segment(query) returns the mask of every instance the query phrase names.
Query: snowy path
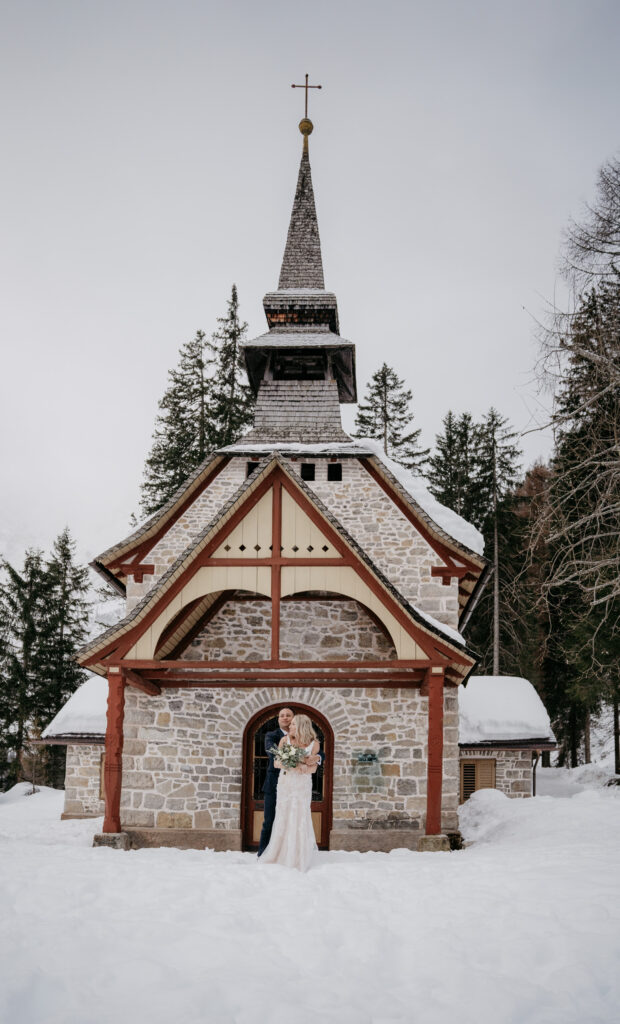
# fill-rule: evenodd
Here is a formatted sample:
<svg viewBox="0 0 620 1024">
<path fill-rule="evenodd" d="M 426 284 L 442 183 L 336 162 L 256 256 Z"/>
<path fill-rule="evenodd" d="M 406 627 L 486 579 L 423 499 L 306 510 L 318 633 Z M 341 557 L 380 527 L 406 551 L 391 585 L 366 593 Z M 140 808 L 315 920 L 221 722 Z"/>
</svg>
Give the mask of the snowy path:
<svg viewBox="0 0 620 1024">
<path fill-rule="evenodd" d="M 476 843 L 462 852 L 450 854 L 322 854 L 319 866 L 305 876 L 276 867 L 259 868 L 251 855 L 152 850 L 124 853 L 89 847 L 96 822 L 59 822 L 62 795 L 47 790 L 28 798 L 12 793 L 0 798 L 0 1023 L 5 1024 L 164 1024 L 250 1024 L 285 1014 L 294 1024 L 453 1024 L 598 1024 L 618 1021 L 620 942 L 620 793 L 616 790 L 588 790 L 571 798 L 510 801 L 493 791 L 480 792 L 468 803 L 464 829 Z"/>
</svg>

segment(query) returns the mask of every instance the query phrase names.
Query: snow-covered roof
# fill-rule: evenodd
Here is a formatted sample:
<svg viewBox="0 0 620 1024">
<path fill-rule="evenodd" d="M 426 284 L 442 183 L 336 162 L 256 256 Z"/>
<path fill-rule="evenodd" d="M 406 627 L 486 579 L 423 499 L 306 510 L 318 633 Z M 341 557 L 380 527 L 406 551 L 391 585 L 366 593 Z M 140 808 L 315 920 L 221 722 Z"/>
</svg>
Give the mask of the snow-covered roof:
<svg viewBox="0 0 620 1024">
<path fill-rule="evenodd" d="M 71 696 L 42 734 L 42 739 L 52 739 L 58 737 L 67 737 L 104 736 L 106 729 L 107 696 L 108 692 L 107 679 L 97 676 L 92 676 L 85 681 Z"/>
<path fill-rule="evenodd" d="M 505 676 L 471 676 L 466 686 L 459 688 L 459 744 L 464 745 L 502 741 L 545 739 L 551 742 L 555 741 L 547 711 L 533 685 L 525 678 Z"/>
</svg>

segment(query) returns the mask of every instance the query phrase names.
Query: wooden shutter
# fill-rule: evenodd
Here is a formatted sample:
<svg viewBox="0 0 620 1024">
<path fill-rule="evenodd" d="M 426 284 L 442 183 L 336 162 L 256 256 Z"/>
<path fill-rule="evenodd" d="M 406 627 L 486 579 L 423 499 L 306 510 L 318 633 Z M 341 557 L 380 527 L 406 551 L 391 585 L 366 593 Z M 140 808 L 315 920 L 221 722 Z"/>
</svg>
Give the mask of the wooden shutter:
<svg viewBox="0 0 620 1024">
<path fill-rule="evenodd" d="M 476 790 L 483 788 L 495 788 L 495 759 L 481 759 L 476 761 Z"/>
<path fill-rule="evenodd" d="M 471 794 L 475 791 L 476 784 L 475 762 L 461 762 L 461 803 L 468 799 Z"/>
<path fill-rule="evenodd" d="M 476 790 L 484 788 L 495 788 L 495 759 L 487 758 L 461 761 L 461 790 L 460 797 L 461 803 L 465 802 Z"/>
</svg>

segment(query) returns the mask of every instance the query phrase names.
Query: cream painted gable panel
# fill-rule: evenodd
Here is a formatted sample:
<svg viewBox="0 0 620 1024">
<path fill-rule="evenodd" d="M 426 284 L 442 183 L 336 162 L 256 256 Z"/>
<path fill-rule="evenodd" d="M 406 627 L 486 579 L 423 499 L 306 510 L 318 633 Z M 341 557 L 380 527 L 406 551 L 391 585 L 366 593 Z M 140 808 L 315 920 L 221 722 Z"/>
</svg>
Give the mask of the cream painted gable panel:
<svg viewBox="0 0 620 1024">
<path fill-rule="evenodd" d="M 296 593 L 310 591 L 329 591 L 350 597 L 372 611 L 383 623 L 390 634 L 400 660 L 424 660 L 427 656 L 368 586 L 357 574 L 354 568 L 349 566 L 298 566 L 291 566 L 282 568 L 281 596 L 285 597 Z"/>
<path fill-rule="evenodd" d="M 302 508 L 294 500 L 284 488 L 282 494 L 282 556 L 288 558 L 329 558 L 338 557 L 338 553 L 331 543 L 312 521 Z"/>
<path fill-rule="evenodd" d="M 226 590 L 240 589 L 270 597 L 271 593 L 271 571 L 269 567 L 235 566 L 200 567 L 193 576 L 139 639 L 126 656 L 130 659 L 153 659 L 159 638 L 166 627 L 187 604 L 195 599 L 210 593 L 220 593 Z"/>
<path fill-rule="evenodd" d="M 248 512 L 245 517 L 214 552 L 212 557 L 223 558 L 246 558 L 257 557 L 264 558 L 270 556 L 271 535 L 272 529 L 272 490 L 270 489 Z"/>
</svg>

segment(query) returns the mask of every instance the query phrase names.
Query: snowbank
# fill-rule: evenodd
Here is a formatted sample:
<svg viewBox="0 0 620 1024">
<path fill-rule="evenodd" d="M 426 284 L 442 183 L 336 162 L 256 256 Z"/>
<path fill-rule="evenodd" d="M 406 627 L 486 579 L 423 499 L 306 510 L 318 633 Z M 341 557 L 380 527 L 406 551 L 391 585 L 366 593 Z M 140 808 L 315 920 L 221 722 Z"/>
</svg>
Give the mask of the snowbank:
<svg viewBox="0 0 620 1024">
<path fill-rule="evenodd" d="M 533 685 L 527 679 L 505 676 L 472 676 L 465 687 L 459 687 L 459 742 L 463 745 L 495 740 L 544 739 L 554 740 L 549 717 L 543 704 Z"/>
<path fill-rule="evenodd" d="M 105 678 L 93 675 L 76 690 L 42 733 L 42 738 L 52 738 L 58 736 L 73 736 L 105 734 L 108 686 Z"/>
<path fill-rule="evenodd" d="M 620 791 L 603 789 L 564 799 L 511 800 L 494 791 L 477 791 L 461 810 L 462 829 L 473 844 L 459 853 L 321 854 L 318 866 L 306 875 L 275 866 L 259 871 L 252 855 L 163 849 L 123 853 L 89 846 L 100 821 L 58 821 L 63 795 L 52 791 L 0 801 L 0 1019 L 8 1024 L 111 1024 L 118 1019 L 147 1024 L 252 1024 L 285 1014 L 298 1024 L 432 1024 L 606 1024 L 616 1020 L 620 993 L 620 881 L 616 856 L 620 845 Z"/>
</svg>

